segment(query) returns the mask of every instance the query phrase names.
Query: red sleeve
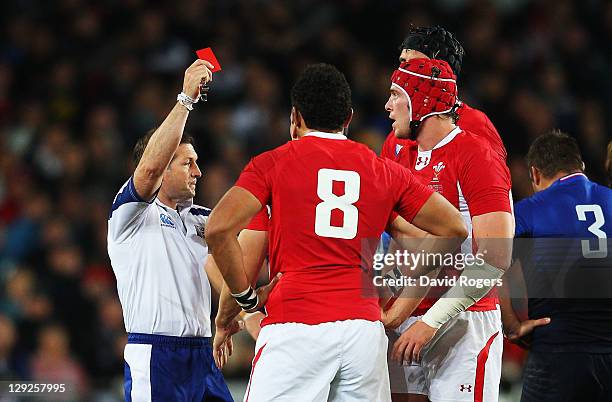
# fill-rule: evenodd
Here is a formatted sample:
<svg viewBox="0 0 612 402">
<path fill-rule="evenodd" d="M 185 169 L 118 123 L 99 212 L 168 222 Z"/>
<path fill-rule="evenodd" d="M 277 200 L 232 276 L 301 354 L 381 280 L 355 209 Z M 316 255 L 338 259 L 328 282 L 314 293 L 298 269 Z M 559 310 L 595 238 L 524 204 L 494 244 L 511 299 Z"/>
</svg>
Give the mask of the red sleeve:
<svg viewBox="0 0 612 402">
<path fill-rule="evenodd" d="M 496 128 L 487 116 L 485 114 L 486 122 L 486 127 L 489 132 L 489 136 L 491 140 L 491 144 L 497 154 L 506 162 L 507 156 L 507 151 L 499 134 Z"/>
<path fill-rule="evenodd" d="M 264 206 L 269 205 L 271 200 L 271 186 L 270 175 L 273 170 L 274 162 L 274 151 L 269 151 L 255 157 L 251 160 L 243 170 L 235 185 L 236 186 L 243 188 L 253 194 L 260 202 Z"/>
<path fill-rule="evenodd" d="M 268 207 L 264 206 L 251 220 L 246 229 L 250 230 L 261 231 L 268 231 L 269 224 L 269 220 Z"/>
<path fill-rule="evenodd" d="M 393 164 L 392 168 L 397 172 L 395 177 L 394 184 L 397 196 L 394 211 L 409 222 L 411 222 L 427 200 L 433 194 L 433 190 L 419 182 L 409 170 L 397 164 Z M 394 212 L 389 219 L 395 219 Z"/>
<path fill-rule="evenodd" d="M 469 152 L 461 156 L 461 160 L 459 175 L 459 184 L 470 211 L 472 217 L 492 212 L 512 212 L 510 197 L 511 182 L 508 168 L 502 160 L 487 146 L 479 142 L 469 148 Z"/>
<path fill-rule="evenodd" d="M 384 158 L 394 160 L 395 158 L 395 149 L 396 139 L 395 135 L 393 131 L 391 131 L 386 138 L 384 142 L 382 147 L 380 156 Z"/>
<path fill-rule="evenodd" d="M 473 133 L 473 134 L 486 139 L 497 154 L 505 161 L 507 157 L 507 152 L 500 136 L 496 128 L 486 114 L 479 110 L 471 107 L 463 102 L 462 106 L 457 110 L 460 116 L 458 124 L 463 130 Z"/>
</svg>

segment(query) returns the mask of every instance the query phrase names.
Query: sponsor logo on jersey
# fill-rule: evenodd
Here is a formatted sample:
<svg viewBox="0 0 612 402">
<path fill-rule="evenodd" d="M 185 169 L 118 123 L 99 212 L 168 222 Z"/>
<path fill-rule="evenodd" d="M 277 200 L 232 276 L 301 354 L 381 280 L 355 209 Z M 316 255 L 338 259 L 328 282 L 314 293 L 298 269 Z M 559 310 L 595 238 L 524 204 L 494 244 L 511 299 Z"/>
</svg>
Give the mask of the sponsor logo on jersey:
<svg viewBox="0 0 612 402">
<path fill-rule="evenodd" d="M 460 392 L 466 392 L 471 393 L 472 391 L 472 385 L 470 384 L 461 384 L 460 387 Z"/>
<path fill-rule="evenodd" d="M 427 153 L 419 153 L 416 160 L 415 164 L 415 168 L 418 172 L 419 171 L 423 169 L 429 165 L 431 158 L 431 153 L 429 152 Z"/>
<path fill-rule="evenodd" d="M 160 218 L 161 226 L 163 227 L 167 227 L 171 228 L 176 229 L 175 223 L 173 221 L 170 217 L 162 213 L 160 213 Z"/>
</svg>

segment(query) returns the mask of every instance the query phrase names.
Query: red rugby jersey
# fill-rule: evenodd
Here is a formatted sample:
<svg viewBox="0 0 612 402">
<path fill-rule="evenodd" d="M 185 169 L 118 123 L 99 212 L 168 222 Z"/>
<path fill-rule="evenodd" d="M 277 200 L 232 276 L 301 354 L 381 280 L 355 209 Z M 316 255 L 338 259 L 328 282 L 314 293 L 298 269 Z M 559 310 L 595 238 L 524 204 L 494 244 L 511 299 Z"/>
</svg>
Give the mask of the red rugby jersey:
<svg viewBox="0 0 612 402">
<path fill-rule="evenodd" d="M 463 216 L 470 234 L 472 230 L 472 217 L 492 212 L 502 211 L 512 213 L 511 196 L 511 181 L 509 169 L 483 138 L 462 130 L 458 126 L 430 151 L 419 151 L 416 143 L 402 148 L 397 157 L 399 163 L 409 168 L 418 179 L 433 190 L 441 194 L 459 210 Z M 494 288 L 489 294 L 469 308 L 468 311 L 483 311 L 495 309 L 497 302 L 497 293 Z M 414 316 L 424 314 L 446 289 L 442 288 L 434 288 L 414 312 Z M 462 246 L 462 252 L 467 253 L 475 251 L 471 235 Z M 443 271 L 440 275 L 459 275 L 460 271 L 450 268 Z"/>
<path fill-rule="evenodd" d="M 347 139 L 343 135 L 316 132 L 255 157 L 244 169 L 236 184 L 252 193 L 264 205 L 271 205 L 269 238 L 270 276 L 282 272 L 283 276 L 270 295 L 266 307 L 268 315 L 261 324 L 292 322 L 311 324 L 351 319 L 380 320 L 380 310 L 377 298 L 363 296 L 376 294 L 363 288 L 372 285 L 369 269 L 372 265 L 372 255 L 393 210 L 410 222 L 433 192 L 426 186 L 420 184 L 410 172 L 396 163 L 379 157 L 364 145 Z"/>
<path fill-rule="evenodd" d="M 268 231 L 269 227 L 269 221 L 270 217 L 269 210 L 268 206 L 264 206 L 251 220 L 245 229 L 259 231 Z"/>
</svg>

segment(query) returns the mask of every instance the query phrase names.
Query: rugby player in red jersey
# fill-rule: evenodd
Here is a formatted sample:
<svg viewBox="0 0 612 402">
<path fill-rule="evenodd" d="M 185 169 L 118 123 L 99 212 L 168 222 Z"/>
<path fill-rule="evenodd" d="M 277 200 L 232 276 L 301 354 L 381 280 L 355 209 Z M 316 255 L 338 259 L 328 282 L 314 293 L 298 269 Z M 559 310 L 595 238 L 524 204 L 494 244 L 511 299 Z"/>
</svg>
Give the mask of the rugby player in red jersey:
<svg viewBox="0 0 612 402">
<path fill-rule="evenodd" d="M 206 238 L 216 262 L 233 297 L 246 312 L 259 308 L 266 300 L 259 300 L 244 269 L 244 261 L 236 235 L 265 205 L 270 205 L 269 255 L 271 276 L 283 273 L 265 303 L 267 314 L 257 341 L 250 381 L 245 399 L 250 401 L 287 400 L 320 400 L 389 401 L 390 396 L 386 358 L 387 340 L 382 324 L 378 298 L 365 296 L 373 285 L 370 269 L 376 243 L 383 230 L 394 230 L 397 220 L 394 211 L 417 227 L 436 236 L 466 238 L 467 230 L 458 210 L 442 197 L 416 181 L 411 173 L 394 162 L 378 157 L 364 145 L 349 140 L 342 134 L 352 115 L 350 89 L 343 75 L 330 65 L 320 64 L 307 67 L 292 88 L 291 137 L 299 139 L 255 157 L 243 171 L 235 186 L 227 192 L 212 212 L 206 228 Z M 217 316 L 217 327 L 225 326 Z"/>
<path fill-rule="evenodd" d="M 387 326 L 396 328 L 399 338 L 394 344 L 393 357 L 400 362 L 407 361 L 414 364 L 406 366 L 390 365 L 393 400 L 427 401 L 497 401 L 501 366 L 502 340 L 500 315 L 496 293 L 489 292 L 498 282 L 511 259 L 511 240 L 514 229 L 510 196 L 511 183 L 508 168 L 486 139 L 456 126 L 457 92 L 456 78 L 448 64 L 441 60 L 421 58 L 402 63 L 392 76 L 389 100 L 385 106 L 393 123 L 395 136 L 415 140 L 399 151 L 396 160 L 411 171 L 421 182 L 445 197 L 461 212 L 472 234 L 462 247 L 463 254 L 481 254 L 481 263 L 464 263 L 465 269 L 449 267 L 441 272 L 438 278 L 463 277 L 468 280 L 488 280 L 480 286 L 451 285 L 450 289 L 435 289 L 416 307 L 421 298 L 398 298 L 386 314 Z"/>
</svg>

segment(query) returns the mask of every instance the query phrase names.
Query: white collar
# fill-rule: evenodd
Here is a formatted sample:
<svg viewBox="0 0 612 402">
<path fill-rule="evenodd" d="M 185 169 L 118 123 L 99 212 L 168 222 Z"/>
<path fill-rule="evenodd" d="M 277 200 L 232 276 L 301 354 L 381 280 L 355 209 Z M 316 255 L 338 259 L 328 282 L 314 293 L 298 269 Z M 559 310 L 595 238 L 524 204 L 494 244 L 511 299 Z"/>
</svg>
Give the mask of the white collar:
<svg viewBox="0 0 612 402">
<path fill-rule="evenodd" d="M 449 143 L 462 131 L 460 127 L 456 126 L 452 131 L 447 134 L 444 138 L 435 145 L 432 149 L 433 150 L 437 149 Z M 426 151 L 422 151 L 419 146 L 419 152 L 428 152 Z"/>
<path fill-rule="evenodd" d="M 322 138 L 338 140 L 345 140 L 348 138 L 340 132 L 334 133 L 316 131 L 312 131 L 304 135 L 304 137 L 308 136 L 312 136 Z"/>
<path fill-rule="evenodd" d="M 586 178 L 588 177 L 583 173 L 581 172 L 575 172 L 577 173 L 570 174 L 559 179 L 559 181 L 564 181 L 571 178 L 579 176 L 582 176 Z"/>
<path fill-rule="evenodd" d="M 177 206 L 181 212 L 190 208 L 193 204 L 193 198 L 191 199 L 180 202 L 177 203 Z M 156 196 L 155 202 L 159 205 L 167 209 L 173 210 L 171 209 L 174 209 L 165 204 L 160 200 Z"/>
</svg>

